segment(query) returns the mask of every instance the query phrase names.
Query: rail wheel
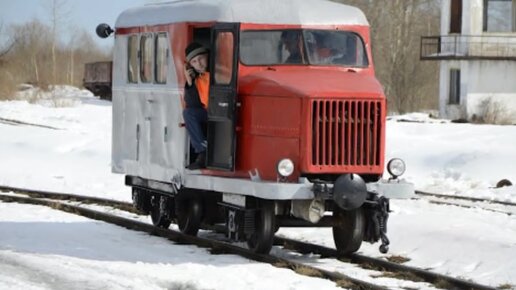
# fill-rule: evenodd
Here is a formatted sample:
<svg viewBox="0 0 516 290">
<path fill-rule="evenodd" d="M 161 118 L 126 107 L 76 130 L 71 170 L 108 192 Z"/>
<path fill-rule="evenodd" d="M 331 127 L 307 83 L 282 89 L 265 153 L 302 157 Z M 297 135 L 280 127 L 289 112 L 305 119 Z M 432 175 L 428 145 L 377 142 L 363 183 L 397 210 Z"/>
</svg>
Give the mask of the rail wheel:
<svg viewBox="0 0 516 290">
<path fill-rule="evenodd" d="M 338 225 L 333 226 L 333 235 L 335 244 L 337 249 L 340 254 L 349 254 L 357 251 L 360 247 L 364 236 L 365 226 L 365 216 L 362 208 L 354 209 L 356 210 L 347 211 L 336 206 L 333 212 L 333 216 L 338 220 Z"/>
<path fill-rule="evenodd" d="M 167 228 L 170 226 L 171 222 L 170 213 L 172 202 L 171 198 L 161 195 L 153 195 L 151 199 L 151 203 L 152 207 L 150 213 L 153 224 L 158 227 Z"/>
<path fill-rule="evenodd" d="M 249 249 L 256 253 L 260 253 L 267 254 L 271 249 L 273 244 L 274 234 L 276 230 L 275 220 L 274 203 L 269 201 L 265 201 L 260 203 L 258 210 L 255 217 L 255 232 L 248 238 L 247 242 Z"/>
<path fill-rule="evenodd" d="M 176 203 L 176 207 L 177 223 L 181 232 L 190 235 L 195 236 L 200 228 L 202 217 L 202 201 L 200 197 L 195 194 L 186 198 L 177 198 Z"/>
<path fill-rule="evenodd" d="M 151 194 L 148 193 L 141 189 L 138 189 L 134 187 L 132 189 L 132 198 L 134 207 L 141 212 L 146 215 L 150 213 L 152 209 L 151 198 Z"/>
</svg>

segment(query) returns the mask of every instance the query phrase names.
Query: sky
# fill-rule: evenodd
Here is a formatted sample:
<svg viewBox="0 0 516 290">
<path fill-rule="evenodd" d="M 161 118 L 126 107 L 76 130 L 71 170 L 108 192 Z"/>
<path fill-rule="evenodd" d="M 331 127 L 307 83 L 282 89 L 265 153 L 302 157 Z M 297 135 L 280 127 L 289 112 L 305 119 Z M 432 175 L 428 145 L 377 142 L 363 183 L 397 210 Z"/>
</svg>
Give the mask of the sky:
<svg viewBox="0 0 516 290">
<path fill-rule="evenodd" d="M 142 5 L 152 1 L 146 0 L 64 0 L 65 4 L 62 10 L 67 15 L 61 29 L 63 35 L 62 39 L 65 40 L 69 38 L 69 34 L 67 31 L 75 30 L 74 28 L 84 29 L 92 34 L 99 45 L 106 47 L 111 45 L 113 41 L 105 40 L 96 37 L 95 30 L 96 26 L 101 23 L 106 23 L 114 27 L 116 19 L 121 12 L 128 8 Z M 36 18 L 45 23 L 50 23 L 50 9 L 52 0 L 0 0 L 0 24 L 7 28 L 10 24 L 22 24 Z M 1 35 L 5 38 L 5 28 Z"/>
</svg>

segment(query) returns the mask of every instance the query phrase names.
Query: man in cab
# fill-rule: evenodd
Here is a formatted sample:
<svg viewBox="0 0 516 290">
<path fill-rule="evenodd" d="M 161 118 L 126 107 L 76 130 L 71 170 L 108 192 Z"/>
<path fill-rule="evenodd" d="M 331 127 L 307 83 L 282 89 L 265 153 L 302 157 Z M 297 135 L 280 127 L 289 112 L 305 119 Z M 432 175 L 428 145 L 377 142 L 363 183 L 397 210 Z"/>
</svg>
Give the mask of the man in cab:
<svg viewBox="0 0 516 290">
<path fill-rule="evenodd" d="M 196 160 L 188 166 L 188 169 L 193 170 L 204 168 L 206 160 L 206 151 L 207 143 L 205 133 L 205 128 L 207 121 L 207 111 L 209 96 L 209 89 L 210 75 L 208 71 L 208 58 L 209 50 L 199 43 L 193 42 L 186 47 L 185 52 L 186 61 L 184 67 L 184 73 L 186 81 L 184 93 L 185 107 L 183 111 L 183 118 L 190 138 L 191 144 L 197 156 Z"/>
</svg>

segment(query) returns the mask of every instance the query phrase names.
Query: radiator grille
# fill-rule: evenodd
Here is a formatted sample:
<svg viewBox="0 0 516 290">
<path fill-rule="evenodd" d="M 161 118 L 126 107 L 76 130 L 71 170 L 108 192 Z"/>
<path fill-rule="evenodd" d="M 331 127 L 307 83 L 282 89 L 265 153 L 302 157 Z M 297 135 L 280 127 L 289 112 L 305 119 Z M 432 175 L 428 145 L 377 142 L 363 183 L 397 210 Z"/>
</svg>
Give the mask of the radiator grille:
<svg viewBox="0 0 516 290">
<path fill-rule="evenodd" d="M 312 165 L 321 167 L 328 166 L 380 166 L 381 121 L 381 101 L 349 100 L 316 100 L 312 102 Z"/>
</svg>

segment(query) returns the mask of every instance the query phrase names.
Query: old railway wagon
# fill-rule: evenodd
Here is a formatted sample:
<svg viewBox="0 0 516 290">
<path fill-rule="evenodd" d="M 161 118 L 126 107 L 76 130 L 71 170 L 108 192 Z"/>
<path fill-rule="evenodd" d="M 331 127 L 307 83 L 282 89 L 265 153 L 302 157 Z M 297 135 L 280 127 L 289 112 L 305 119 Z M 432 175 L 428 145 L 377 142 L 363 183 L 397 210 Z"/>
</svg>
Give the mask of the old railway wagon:
<svg viewBox="0 0 516 290">
<path fill-rule="evenodd" d="M 202 224 L 225 224 L 228 236 L 239 241 L 245 241 L 253 251 L 265 253 L 271 249 L 274 233 L 281 227 L 332 227 L 336 248 L 343 253 L 358 251 L 362 241 L 382 243 L 380 250 L 385 253 L 388 248 L 386 229 L 390 197 L 410 195 L 414 187 L 397 179 L 406 170 L 403 160 L 392 159 L 387 166 L 392 177 L 382 180 L 384 170 L 386 101 L 381 85 L 376 79 L 371 51 L 368 21 L 359 9 L 327 1 L 307 0 L 258 1 L 238 0 L 182 0 L 130 9 L 121 13 L 113 29 L 103 23 L 96 31 L 105 38 L 114 32 L 112 171 L 126 175 L 126 184 L 132 187 L 134 206 L 150 214 L 155 225 L 167 228 L 174 221 L 184 233 L 195 235 Z M 183 103 L 185 48 L 193 40 L 210 48 L 210 95 L 206 128 L 208 141 L 206 169 L 191 171 L 185 167 L 194 159 L 182 117 Z"/>
<path fill-rule="evenodd" d="M 98 96 L 102 99 L 111 100 L 112 90 L 111 92 L 112 78 L 112 61 L 104 61 L 100 62 L 85 63 L 83 83 L 83 87 L 87 89 L 97 96 Z"/>
</svg>

